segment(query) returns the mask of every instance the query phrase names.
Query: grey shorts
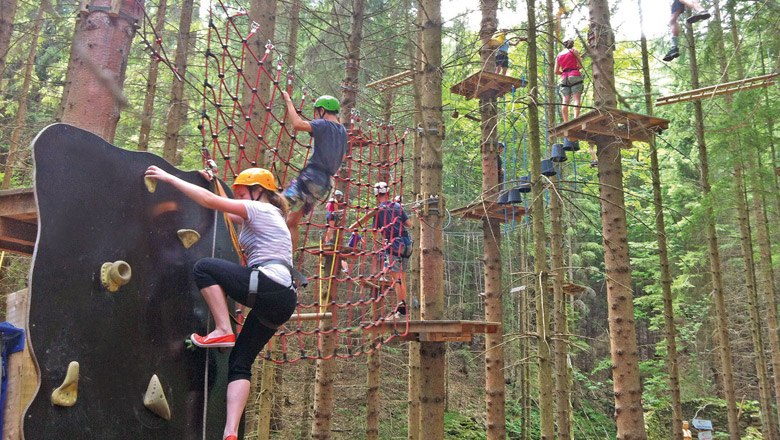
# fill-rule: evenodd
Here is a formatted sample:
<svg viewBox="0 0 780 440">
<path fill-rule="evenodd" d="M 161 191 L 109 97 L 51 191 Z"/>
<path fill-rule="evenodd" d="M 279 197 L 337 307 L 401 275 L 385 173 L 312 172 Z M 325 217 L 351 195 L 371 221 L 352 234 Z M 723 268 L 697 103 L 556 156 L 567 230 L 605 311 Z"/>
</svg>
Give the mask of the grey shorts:
<svg viewBox="0 0 780 440">
<path fill-rule="evenodd" d="M 297 211 L 303 209 L 304 214 L 311 212 L 312 208 L 327 197 L 332 187 L 331 177 L 320 171 L 311 167 L 305 167 L 297 178 L 295 178 L 285 190 L 283 194 L 287 198 L 291 211 Z"/>
<path fill-rule="evenodd" d="M 569 76 L 562 78 L 559 86 L 561 95 L 565 97 L 570 96 L 574 94 L 581 94 L 584 88 L 582 76 Z"/>
<path fill-rule="evenodd" d="M 397 253 L 399 251 L 393 251 L 391 246 L 388 250 L 383 251 L 382 255 L 383 267 L 392 272 L 403 272 L 407 269 L 407 265 L 404 259 L 398 256 Z"/>
</svg>

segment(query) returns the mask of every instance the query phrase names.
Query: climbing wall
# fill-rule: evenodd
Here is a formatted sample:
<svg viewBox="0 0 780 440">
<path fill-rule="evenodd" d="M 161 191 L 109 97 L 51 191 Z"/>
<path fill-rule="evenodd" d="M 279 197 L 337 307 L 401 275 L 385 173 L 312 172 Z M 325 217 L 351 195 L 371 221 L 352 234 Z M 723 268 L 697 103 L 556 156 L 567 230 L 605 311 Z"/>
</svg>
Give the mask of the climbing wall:
<svg viewBox="0 0 780 440">
<path fill-rule="evenodd" d="M 170 186 L 160 182 L 151 193 L 142 177 L 149 164 L 158 166 L 186 180 L 205 187 L 209 185 L 195 172 L 181 172 L 154 154 L 121 150 L 90 133 L 62 123 L 46 127 L 34 140 L 35 190 L 39 216 L 39 234 L 33 259 L 30 289 L 29 335 L 40 374 L 40 389 L 24 415 L 24 435 L 28 439 L 220 439 L 224 423 L 227 355 L 214 350 L 187 350 L 183 339 L 193 332 L 206 333 L 209 312 L 193 281 L 191 270 L 197 259 L 208 256 L 237 260 L 221 216 L 200 207 Z M 72 406 L 53 405 L 51 393 L 63 383 L 70 362 L 79 362 L 77 398 Z M 158 377 L 170 411 L 169 421 L 144 406 L 144 396 L 153 374 Z M 101 266 L 122 259 L 131 269 L 119 272 L 118 280 L 129 277 L 126 285 L 109 284 L 110 289 L 101 284 Z M 199 232 L 201 239 L 186 249 L 176 231 L 187 228 Z"/>
</svg>

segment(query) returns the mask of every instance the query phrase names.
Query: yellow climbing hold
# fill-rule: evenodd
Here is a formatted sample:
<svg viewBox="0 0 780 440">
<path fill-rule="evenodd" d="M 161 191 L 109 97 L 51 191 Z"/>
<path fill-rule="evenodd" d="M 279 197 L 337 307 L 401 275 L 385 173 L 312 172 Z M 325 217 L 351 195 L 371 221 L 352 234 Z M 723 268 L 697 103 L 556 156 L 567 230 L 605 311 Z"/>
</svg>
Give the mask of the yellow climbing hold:
<svg viewBox="0 0 780 440">
<path fill-rule="evenodd" d="M 145 394 L 143 401 L 145 407 L 160 417 L 166 420 L 170 420 L 171 416 L 170 409 L 160 381 L 157 375 L 155 373 L 151 378 Z"/>
<path fill-rule="evenodd" d="M 60 406 L 69 407 L 75 405 L 77 399 L 79 375 L 79 363 L 73 360 L 69 365 L 67 371 L 66 376 L 62 384 L 52 392 L 51 399 L 52 404 Z"/>
<path fill-rule="evenodd" d="M 112 263 L 108 261 L 101 266 L 100 274 L 101 282 L 106 289 L 111 292 L 115 292 L 122 286 L 126 284 L 130 281 L 132 273 L 130 265 L 126 262 L 121 260 L 118 260 Z"/>
<path fill-rule="evenodd" d="M 181 229 L 176 232 L 178 236 L 185 248 L 189 249 L 193 245 L 198 242 L 201 237 L 197 231 L 189 229 Z"/>
<path fill-rule="evenodd" d="M 144 177 L 144 182 L 148 191 L 151 193 L 155 193 L 157 181 L 155 179 L 148 177 Z"/>
</svg>

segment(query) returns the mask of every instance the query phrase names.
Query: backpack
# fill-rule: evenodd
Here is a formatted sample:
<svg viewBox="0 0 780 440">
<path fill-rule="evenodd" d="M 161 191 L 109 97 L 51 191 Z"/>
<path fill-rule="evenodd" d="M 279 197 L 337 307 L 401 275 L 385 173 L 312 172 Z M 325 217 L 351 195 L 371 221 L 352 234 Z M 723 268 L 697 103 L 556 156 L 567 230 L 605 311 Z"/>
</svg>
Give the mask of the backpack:
<svg viewBox="0 0 780 440">
<path fill-rule="evenodd" d="M 413 241 L 408 234 L 397 238 L 393 242 L 393 254 L 394 254 L 404 259 L 410 258 L 413 252 Z"/>
</svg>

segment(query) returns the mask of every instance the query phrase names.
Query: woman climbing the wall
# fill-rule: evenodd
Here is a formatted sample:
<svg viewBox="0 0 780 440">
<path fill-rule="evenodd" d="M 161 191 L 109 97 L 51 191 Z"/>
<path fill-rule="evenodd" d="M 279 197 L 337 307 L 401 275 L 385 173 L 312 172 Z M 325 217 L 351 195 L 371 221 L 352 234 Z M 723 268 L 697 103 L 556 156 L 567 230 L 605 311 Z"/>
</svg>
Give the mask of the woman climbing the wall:
<svg viewBox="0 0 780 440">
<path fill-rule="evenodd" d="M 196 283 L 210 309 L 216 328 L 206 336 L 192 334 L 191 341 L 199 347 L 233 347 L 229 357 L 226 423 L 223 436 L 228 440 L 237 440 L 238 426 L 250 392 L 251 367 L 258 354 L 275 333 L 275 329 L 286 322 L 295 310 L 297 295 L 293 282 L 292 255 L 291 235 L 285 221 L 288 208 L 286 200 L 278 191 L 274 177 L 267 169 L 253 168 L 242 171 L 235 180 L 233 186 L 235 199 L 221 197 L 203 188 L 180 179 L 155 166 L 150 166 L 145 173 L 146 177 L 170 184 L 201 206 L 227 213 L 234 222 L 242 225 L 239 242 L 247 261 L 247 266 L 215 258 L 202 258 L 195 265 L 193 270 Z M 252 309 L 244 321 L 242 330 L 237 339 L 231 327 L 226 295 Z"/>
</svg>

